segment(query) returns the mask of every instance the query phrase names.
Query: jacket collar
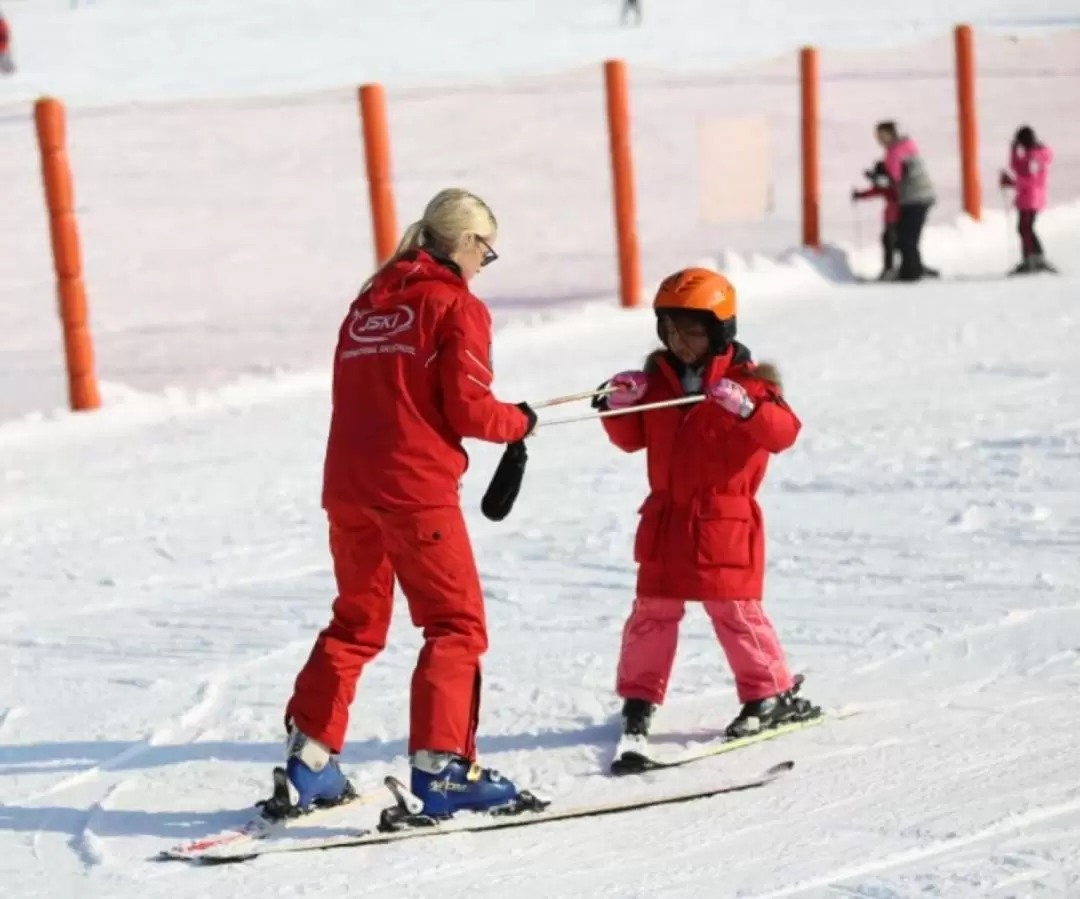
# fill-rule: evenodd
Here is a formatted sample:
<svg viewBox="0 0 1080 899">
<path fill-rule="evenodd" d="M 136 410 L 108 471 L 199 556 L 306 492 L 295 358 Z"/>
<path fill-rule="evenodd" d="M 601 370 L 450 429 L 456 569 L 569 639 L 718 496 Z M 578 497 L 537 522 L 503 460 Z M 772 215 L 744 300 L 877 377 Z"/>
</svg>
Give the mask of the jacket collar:
<svg viewBox="0 0 1080 899">
<path fill-rule="evenodd" d="M 375 276 L 370 289 L 370 301 L 374 307 L 395 301 L 395 295 L 409 285 L 421 281 L 433 281 L 467 289 L 467 285 L 459 267 L 453 261 L 426 250 L 411 250 L 404 254 L 381 271 Z"/>
<path fill-rule="evenodd" d="M 702 385 L 704 390 L 724 377 L 730 369 L 748 364 L 752 361 L 750 351 L 742 344 L 734 341 L 724 353 L 711 356 L 704 364 L 704 368 Z M 668 351 L 658 351 L 650 360 L 675 392 L 684 393 L 681 378 L 686 366 Z"/>
</svg>

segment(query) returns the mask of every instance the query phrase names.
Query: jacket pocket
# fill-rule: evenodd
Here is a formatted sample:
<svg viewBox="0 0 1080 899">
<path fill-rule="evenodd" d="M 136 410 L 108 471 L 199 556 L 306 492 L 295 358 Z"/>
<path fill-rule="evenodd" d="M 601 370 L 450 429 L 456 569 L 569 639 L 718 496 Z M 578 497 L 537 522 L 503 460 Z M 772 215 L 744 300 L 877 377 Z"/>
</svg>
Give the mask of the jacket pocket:
<svg viewBox="0 0 1080 899">
<path fill-rule="evenodd" d="M 657 556 L 664 504 L 662 497 L 654 494 L 648 497 L 638 510 L 640 517 L 634 543 L 634 561 L 637 563 L 652 562 Z"/>
<path fill-rule="evenodd" d="M 710 495 L 702 499 L 697 522 L 697 554 L 699 563 L 705 566 L 717 566 L 747 568 L 752 565 L 753 518 L 750 499 L 746 497 Z"/>
</svg>

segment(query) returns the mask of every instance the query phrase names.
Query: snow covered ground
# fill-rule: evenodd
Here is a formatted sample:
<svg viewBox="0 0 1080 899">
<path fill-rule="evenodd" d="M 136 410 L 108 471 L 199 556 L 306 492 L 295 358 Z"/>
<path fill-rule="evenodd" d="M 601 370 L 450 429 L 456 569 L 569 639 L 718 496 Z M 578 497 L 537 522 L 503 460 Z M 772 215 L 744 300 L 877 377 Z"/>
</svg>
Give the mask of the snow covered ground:
<svg viewBox="0 0 1080 899">
<path fill-rule="evenodd" d="M 0 895 L 94 899 L 278 896 L 603 897 L 1076 897 L 1080 888 L 1080 398 L 1079 205 L 1062 203 L 1039 224 L 1060 278 L 1000 279 L 1015 254 L 1015 233 L 996 209 L 978 226 L 944 213 L 926 237 L 927 258 L 954 277 L 950 282 L 860 287 L 844 279 L 877 272 L 876 211 L 864 213 L 861 236 L 818 256 L 704 242 L 662 246 L 646 260 L 650 279 L 670 263 L 720 262 L 741 287 L 741 339 L 780 367 L 805 430 L 795 449 L 774 461 L 761 497 L 769 530 L 768 608 L 814 700 L 861 715 L 680 771 L 617 783 L 602 777 L 617 729 L 612 671 L 634 581 L 629 549 L 644 485 L 643 459 L 617 454 L 594 422 L 542 429 L 531 442 L 528 478 L 512 517 L 496 526 L 477 513 L 499 449 L 475 444 L 464 497 L 488 601 L 492 646 L 486 660 L 481 750 L 485 761 L 569 804 L 723 781 L 792 757 L 795 773 L 767 790 L 606 820 L 198 870 L 147 861 L 158 849 L 243 821 L 281 755 L 281 707 L 333 596 L 318 490 L 326 425 L 328 341 L 368 259 L 354 117 L 330 121 L 317 100 L 295 106 L 305 137 L 281 156 L 260 155 L 271 118 L 237 138 L 256 162 L 223 179 L 213 140 L 233 107 L 197 104 L 82 112 L 83 151 L 99 172 L 80 192 L 107 407 L 94 415 L 63 415 L 51 292 L 35 196 L 22 177 L 36 165 L 21 117 L 29 90 L 4 84 L 12 115 L 0 114 L 4 198 L 0 226 L 0 669 Z M 368 4 L 312 3 L 301 22 L 297 4 L 159 3 L 160 19 L 144 5 L 105 0 L 70 13 L 61 0 L 7 0 L 22 65 L 39 64 L 30 85 L 82 91 L 84 102 L 323 88 L 371 77 L 529 73 L 616 53 L 666 66 L 716 60 L 715 45 L 689 26 L 708 14 L 718 33 L 738 20 L 728 3 L 647 3 L 647 28 L 623 35 L 609 28 L 613 4 L 547 4 L 479 4 L 461 54 L 428 54 L 407 73 L 400 54 L 351 55 L 331 21 Z M 509 401 L 584 389 L 639 360 L 654 342 L 650 311 L 619 311 L 606 292 L 611 240 L 601 215 L 577 222 L 566 195 L 516 235 L 509 216 L 504 246 L 556 248 L 546 265 L 524 265 L 510 252 L 476 284 L 496 304 L 497 391 Z M 750 39 L 724 44 L 738 61 L 832 36 L 840 44 L 930 36 L 964 15 L 1009 27 L 1060 24 L 1075 4 L 956 3 L 943 21 L 925 4 L 908 4 L 909 15 L 837 2 L 741 7 Z M 405 768 L 408 678 L 420 639 L 400 614 L 388 649 L 362 681 L 344 760 L 364 786 Z M 734 688 L 703 614 L 689 610 L 669 702 L 657 716 L 658 740 L 673 748 L 715 734 L 735 711 Z M 382 9 L 384 29 L 461 26 L 462 7 L 419 4 Z M 204 136 L 178 184 L 152 180 L 154 153 L 186 133 Z M 560 222 L 585 259 L 574 272 L 598 288 L 592 303 L 556 303 L 577 257 L 558 241 Z M 414 205 L 446 171 L 418 167 L 400 187 Z M 1047 88 L 1046 119 L 1064 130 L 1075 95 Z M 109 48 L 82 79 L 72 73 L 88 34 Z M 530 46 L 481 39 L 515 22 L 530 25 Z M 570 42 L 555 20 L 562 8 L 593 17 Z M 644 177 L 657 200 L 651 228 L 685 227 Z M 121 153 L 90 122 L 130 123 Z M 220 62 L 241 32 L 254 40 L 238 68 Z M 519 211 L 530 197 L 504 176 L 492 184 Z M 162 33 L 187 35 L 191 55 L 162 53 Z M 400 143 L 423 149 L 424 132 L 399 127 Z M 370 823 L 377 811 L 369 805 L 339 823 Z M 211 83 L 190 60 L 196 54 L 220 77 Z M 868 148 L 852 147 L 846 162 L 865 164 Z"/>
<path fill-rule="evenodd" d="M 1080 745 L 1080 425 L 1078 280 L 1066 276 L 1039 280 L 976 280 L 915 288 L 830 286 L 745 302 L 742 335 L 759 357 L 777 359 L 806 429 L 795 450 L 775 462 L 762 497 L 770 532 L 769 607 L 815 700 L 863 715 L 696 767 L 630 784 L 588 776 L 609 761 L 614 733 L 613 665 L 634 582 L 629 547 L 643 486 L 642 459 L 617 455 L 593 423 L 554 427 L 533 439 L 528 481 L 511 519 L 494 526 L 476 513 L 498 450 L 477 445 L 465 493 L 492 623 L 481 745 L 485 760 L 572 803 L 750 774 L 783 757 L 798 760 L 792 779 L 765 791 L 593 823 L 285 860 L 202 873 L 145 861 L 160 847 L 242 820 L 280 754 L 280 708 L 333 593 L 317 496 L 327 411 L 325 379 L 314 373 L 198 401 L 163 400 L 50 422 L 10 423 L 0 430 L 3 667 L 8 670 L 0 735 L 0 872 L 8 895 L 110 897 L 277 895 L 606 896 L 1070 896 L 1080 889 L 1080 790 L 1074 768 Z M 535 399 L 585 387 L 638 360 L 652 343 L 651 315 L 599 306 L 505 327 L 495 343 L 502 396 Z M 388 650 L 363 682 L 344 758 L 365 785 L 405 766 L 407 677 L 420 641 L 400 615 Z M 717 731 L 736 707 L 731 682 L 702 614 L 688 615 L 671 698 L 657 718 L 662 740 L 679 745 Z M 1058 250 L 1075 247 L 1079 229 L 1057 236 Z M 360 808 L 350 822 L 370 821 L 375 810 Z"/>
</svg>

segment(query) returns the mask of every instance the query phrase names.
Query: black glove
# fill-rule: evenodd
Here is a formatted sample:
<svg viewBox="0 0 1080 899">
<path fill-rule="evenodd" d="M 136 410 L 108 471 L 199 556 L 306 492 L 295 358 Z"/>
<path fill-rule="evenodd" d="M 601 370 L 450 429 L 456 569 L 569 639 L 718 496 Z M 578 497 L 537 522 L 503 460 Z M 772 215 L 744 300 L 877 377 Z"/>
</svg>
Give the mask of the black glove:
<svg viewBox="0 0 1080 899">
<path fill-rule="evenodd" d="M 535 430 L 538 420 L 538 418 L 534 410 L 526 402 L 522 402 L 515 405 L 527 416 L 528 422 L 528 428 L 523 438 L 528 436 Z"/>
<path fill-rule="evenodd" d="M 595 410 L 604 411 L 608 409 L 607 395 L 600 395 L 598 391 L 601 391 L 610 383 L 609 380 L 604 380 L 597 388 L 598 393 L 591 398 L 591 407 Z"/>
<path fill-rule="evenodd" d="M 492 521 L 501 521 L 510 513 L 516 500 L 522 484 L 527 461 L 527 454 L 524 439 L 507 445 L 490 483 L 482 499 L 481 510 L 485 517 Z M 533 412 L 531 421 L 536 420 Z"/>
</svg>

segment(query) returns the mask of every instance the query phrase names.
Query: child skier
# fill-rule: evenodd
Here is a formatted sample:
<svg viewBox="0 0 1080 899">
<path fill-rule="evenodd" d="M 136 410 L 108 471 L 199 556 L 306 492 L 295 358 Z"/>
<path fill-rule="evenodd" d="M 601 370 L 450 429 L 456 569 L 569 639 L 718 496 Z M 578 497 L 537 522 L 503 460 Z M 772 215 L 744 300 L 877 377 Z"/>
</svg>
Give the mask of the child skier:
<svg viewBox="0 0 1080 899">
<path fill-rule="evenodd" d="M 606 418 L 601 421 L 613 445 L 626 452 L 646 451 L 650 492 L 642 507 L 633 551 L 638 570 L 636 599 L 624 630 L 617 674 L 617 693 L 623 700 L 623 736 L 646 739 L 653 711 L 663 702 L 676 653 L 678 628 L 687 601 L 701 601 L 732 669 L 742 710 L 725 731 L 732 738 L 748 736 L 779 724 L 816 717 L 821 711 L 797 695 L 799 684 L 789 670 L 778 638 L 761 605 L 765 562 L 762 512 L 754 499 L 771 455 L 792 446 L 802 424 L 783 399 L 778 371 L 770 364 L 754 364 L 747 348 L 736 342 L 736 293 L 726 277 L 706 269 L 692 268 L 675 273 L 662 282 L 654 302 L 662 347 L 649 356 L 642 371 L 623 371 L 606 383 L 618 390 L 593 404 L 599 408 L 624 409 L 640 404 L 700 393 L 702 402 Z"/>
<path fill-rule="evenodd" d="M 1022 261 L 1011 273 L 1016 274 L 1044 271 L 1056 271 L 1044 258 L 1042 246 L 1034 230 L 1036 216 L 1045 208 L 1049 167 L 1053 159 L 1052 148 L 1038 141 L 1032 127 L 1023 126 L 1017 130 L 1012 143 L 1009 164 L 1012 173 L 1003 170 L 1000 175 L 1001 188 L 1015 188 L 1015 206 L 1018 211 L 1018 231 L 1021 241 Z"/>
<path fill-rule="evenodd" d="M 900 214 L 897 191 L 888 178 L 883 161 L 879 161 L 875 167 L 864 172 L 867 179 L 871 182 L 871 186 L 863 190 L 853 189 L 851 194 L 852 202 L 879 197 L 885 198 L 883 229 L 881 239 L 883 254 L 883 268 L 877 280 L 895 280 L 899 272 L 893 265 L 898 246 L 898 225 Z"/>
</svg>

